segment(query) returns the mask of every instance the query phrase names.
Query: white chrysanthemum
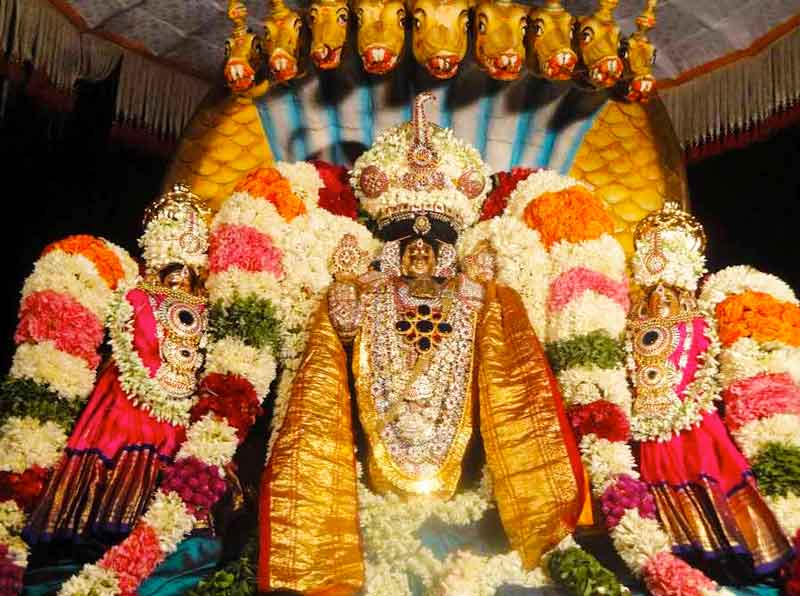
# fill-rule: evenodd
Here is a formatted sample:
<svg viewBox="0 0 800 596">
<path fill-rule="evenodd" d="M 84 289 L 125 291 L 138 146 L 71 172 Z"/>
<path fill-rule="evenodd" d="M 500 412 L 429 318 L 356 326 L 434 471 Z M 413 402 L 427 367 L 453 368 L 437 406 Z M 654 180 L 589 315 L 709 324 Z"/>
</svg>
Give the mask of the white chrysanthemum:
<svg viewBox="0 0 800 596">
<path fill-rule="evenodd" d="M 794 537 L 800 528 L 800 495 L 793 493 L 789 493 L 785 496 L 776 495 L 772 496 L 765 496 L 766 502 L 778 521 L 785 535 L 789 537 Z"/>
<path fill-rule="evenodd" d="M 445 175 L 445 189 L 420 192 L 405 190 L 396 182 L 408 171 L 407 154 L 413 135 L 413 129 L 408 123 L 384 131 L 372 146 L 357 159 L 350 174 L 350 182 L 362 206 L 376 220 L 385 209 L 400 204 L 405 204 L 417 209 L 428 209 L 440 204 L 459 214 L 465 226 L 472 226 L 478 219 L 483 202 L 491 187 L 490 179 L 491 170 L 475 148 L 455 136 L 452 130 L 433 126 L 429 129 L 431 141 L 440 158 L 437 170 Z M 361 190 L 359 182 L 362 171 L 370 165 L 377 166 L 390 180 L 390 188 L 377 197 L 369 198 Z M 484 177 L 486 183 L 481 193 L 477 197 L 470 199 L 455 186 L 458 178 L 469 170 L 474 170 Z"/>
<path fill-rule="evenodd" d="M 116 596 L 122 593 L 118 583 L 117 575 L 112 571 L 106 569 L 94 564 L 87 564 L 82 568 L 80 572 L 69 579 L 62 585 L 58 593 L 59 596 Z"/>
<path fill-rule="evenodd" d="M 629 445 L 623 442 L 612 442 L 608 440 L 598 438 L 593 433 L 583 437 L 580 444 L 582 460 L 587 469 L 592 485 L 592 492 L 599 497 L 618 475 L 626 474 L 637 479 L 639 475 L 635 468 L 635 461 Z"/>
<path fill-rule="evenodd" d="M 127 250 L 105 239 L 102 239 L 108 249 L 110 249 L 117 257 L 123 270 L 124 280 L 129 282 L 135 279 L 139 276 L 139 266 L 135 259 L 131 257 Z"/>
<path fill-rule="evenodd" d="M 113 297 L 113 293 L 99 273 L 92 261 L 80 254 L 67 254 L 59 250 L 54 250 L 41 257 L 36 263 L 33 272 L 25 281 L 22 291 L 23 298 L 33 293 L 48 290 L 69 295 L 97 316 L 100 321 L 104 320 L 109 302 Z"/>
<path fill-rule="evenodd" d="M 776 276 L 764 273 L 750 266 L 732 266 L 723 269 L 709 276 L 705 281 L 699 296 L 700 306 L 709 311 L 713 311 L 719 303 L 729 296 L 743 293 L 747 291 L 754 291 L 768 294 L 777 300 L 797 304 L 798 300 L 792 288 L 785 282 Z"/>
<path fill-rule="evenodd" d="M 763 373 L 787 373 L 791 376 L 795 383 L 800 384 L 800 348 L 791 346 L 777 342 L 761 343 L 757 342 L 751 338 L 744 337 L 739 339 L 729 347 L 723 350 L 720 356 L 720 380 L 724 388 L 737 381 L 747 379 Z"/>
<path fill-rule="evenodd" d="M 319 190 L 324 187 L 323 181 L 314 165 L 304 161 L 291 163 L 278 161 L 273 165 L 279 172 L 289 183 L 292 189 L 293 193 L 299 197 L 309 209 L 317 206 Z"/>
<path fill-rule="evenodd" d="M 243 341 L 237 338 L 227 337 L 213 343 L 208 348 L 205 365 L 206 373 L 231 374 L 241 376 L 251 383 L 257 395 L 262 398 L 268 393 L 270 385 L 275 378 L 277 368 L 275 359 L 269 347 L 261 349 L 246 345 Z"/>
<path fill-rule="evenodd" d="M 549 262 L 547 252 L 540 240 L 538 232 L 527 227 L 523 222 L 502 215 L 480 223 L 463 233 L 459 241 L 458 248 L 459 254 L 462 259 L 473 253 L 480 242 L 488 242 L 496 253 L 497 281 L 512 288 L 519 293 L 531 323 L 538 336 L 544 339 L 546 316 L 545 307 L 548 289 L 547 281 L 549 269 Z"/>
<path fill-rule="evenodd" d="M 627 510 L 616 527 L 611 532 L 612 539 L 617 552 L 634 574 L 641 575 L 644 567 L 649 560 L 658 553 L 671 551 L 671 541 L 669 537 L 662 529 L 657 520 L 641 517 L 637 508 Z"/>
<path fill-rule="evenodd" d="M 253 196 L 246 192 L 236 192 L 224 202 L 219 211 L 215 216 L 211 225 L 212 232 L 222 225 L 248 226 L 272 238 L 282 235 L 290 224 L 279 214 L 275 206 L 270 202 Z"/>
<path fill-rule="evenodd" d="M 55 464 L 59 458 L 67 440 L 67 435 L 59 425 L 53 422 L 41 422 L 35 418 L 27 417 L 10 417 L 0 428 L 0 451 L 3 455 L 0 465 L 0 471 L 16 473 L 21 473 L 34 465 L 49 468 Z"/>
<path fill-rule="evenodd" d="M 620 283 L 626 276 L 626 257 L 622 245 L 614 238 L 606 233 L 598 238 L 577 243 L 573 243 L 562 240 L 553 244 L 550 248 L 549 252 L 551 268 L 550 273 L 551 279 L 555 279 L 560 275 L 574 268 L 583 267 L 600 273 Z"/>
<path fill-rule="evenodd" d="M 767 444 L 773 442 L 800 448 L 800 416 L 792 414 L 776 414 L 766 418 L 749 422 L 733 434 L 738 445 L 747 459 L 752 461 Z"/>
<path fill-rule="evenodd" d="M 602 369 L 594 367 L 576 367 L 559 372 L 558 379 L 565 403 L 570 406 L 585 405 L 601 399 L 611 402 L 618 406 L 630 417 L 632 398 L 625 371 L 621 368 L 611 369 Z"/>
<path fill-rule="evenodd" d="M 241 298 L 254 295 L 259 298 L 274 301 L 282 292 L 280 282 L 271 272 L 249 272 L 235 268 L 210 275 L 205 285 L 209 293 L 209 298 L 212 303 L 220 301 L 228 305 L 237 297 Z"/>
<path fill-rule="evenodd" d="M 696 245 L 696 241 L 692 235 L 685 231 L 679 230 L 663 230 L 659 232 L 659 249 L 663 257 L 664 263 L 663 269 L 654 273 L 647 269 L 646 264 L 647 259 L 654 249 L 652 236 L 640 239 L 636 242 L 635 252 L 632 258 L 632 267 L 634 275 L 634 279 L 640 286 L 647 287 L 655 285 L 660 282 L 686 289 L 693 292 L 697 289 L 698 281 L 706 271 L 706 259 L 703 253 Z"/>
<path fill-rule="evenodd" d="M 0 528 L 4 528 L 7 532 L 15 534 L 21 532 L 26 523 L 26 515 L 13 500 L 8 500 L 4 501 L 0 501 Z"/>
<path fill-rule="evenodd" d="M 555 341 L 583 335 L 599 330 L 605 331 L 612 337 L 620 337 L 624 331 L 627 323 L 626 313 L 617 302 L 608 297 L 589 290 L 568 303 L 561 311 L 551 312 L 547 324 L 547 340 Z"/>
<path fill-rule="evenodd" d="M 84 400 L 92 390 L 95 379 L 95 371 L 89 367 L 84 359 L 58 350 L 53 341 L 45 341 L 35 344 L 25 343 L 18 346 L 14 356 L 9 375 L 15 378 L 25 378 L 30 379 L 38 383 L 47 385 L 62 398 L 68 400 Z"/>
<path fill-rule="evenodd" d="M 178 454 L 178 458 L 195 457 L 208 465 L 222 467 L 230 463 L 238 446 L 238 441 L 236 429 L 223 420 L 217 417 L 212 413 L 208 413 L 201 419 L 191 425 L 186 432 L 186 439 Z"/>
<path fill-rule="evenodd" d="M 409 587 L 406 575 L 392 566 L 385 562 L 374 563 L 366 559 L 365 564 L 365 596 L 411 596 L 412 593 Z"/>
<path fill-rule="evenodd" d="M 589 184 L 561 174 L 555 170 L 545 169 L 530 174 L 526 179 L 519 182 L 514 190 L 509 196 L 505 213 L 515 218 L 521 218 L 524 211 L 528 204 L 545 193 L 552 192 L 558 192 L 577 185 L 588 189 L 593 190 Z"/>
<path fill-rule="evenodd" d="M 200 241 L 199 246 L 190 253 L 183 247 L 185 234 L 190 231 L 188 227 L 188 222 L 179 222 L 168 217 L 159 217 L 149 222 L 143 235 L 139 239 L 139 245 L 142 249 L 142 256 L 149 271 L 157 271 L 172 263 L 182 263 L 196 269 L 205 269 L 208 265 L 208 228 L 206 223 L 199 217 L 195 219 L 194 226 L 191 231 Z"/>
<path fill-rule="evenodd" d="M 27 543 L 18 535 L 11 532 L 7 527 L 0 525 L 0 544 L 5 545 L 8 549 L 8 555 L 12 562 L 16 565 L 23 568 L 27 567 L 29 551 Z"/>
<path fill-rule="evenodd" d="M 142 518 L 142 522 L 152 528 L 158 537 L 160 547 L 165 556 L 175 552 L 179 543 L 192 531 L 197 520 L 188 510 L 185 504 L 178 494 L 173 492 L 165 493 L 159 490 L 156 494 L 148 509 Z"/>
</svg>

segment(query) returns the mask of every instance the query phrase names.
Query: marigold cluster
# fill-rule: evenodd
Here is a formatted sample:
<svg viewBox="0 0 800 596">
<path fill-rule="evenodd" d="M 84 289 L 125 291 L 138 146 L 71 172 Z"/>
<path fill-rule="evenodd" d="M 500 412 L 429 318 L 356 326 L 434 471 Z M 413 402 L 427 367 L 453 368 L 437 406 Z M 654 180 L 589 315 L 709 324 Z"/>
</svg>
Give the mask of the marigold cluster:
<svg viewBox="0 0 800 596">
<path fill-rule="evenodd" d="M 109 246 L 102 239 L 89 235 L 74 235 L 48 245 L 44 250 L 42 256 L 56 250 L 73 255 L 77 254 L 86 257 L 95 265 L 99 274 L 111 289 L 116 289 L 118 282 L 126 276 L 119 258 Z"/>
<path fill-rule="evenodd" d="M 602 202 L 586 189 L 576 185 L 560 191 L 544 193 L 529 203 L 523 213 L 523 219 L 530 228 L 538 230 L 542 241 L 548 248 L 557 242 L 564 241 L 575 243 L 596 239 L 605 234 L 613 234 L 614 228 L 613 221 Z"/>
<path fill-rule="evenodd" d="M 259 168 L 247 174 L 235 187 L 234 192 L 246 192 L 255 197 L 261 198 L 274 205 L 279 214 L 288 222 L 297 216 L 305 213 L 306 209 L 302 200 L 293 193 L 289 181 L 282 177 L 275 168 Z"/>
<path fill-rule="evenodd" d="M 730 346 L 741 337 L 750 337 L 759 342 L 779 341 L 794 346 L 800 346 L 800 306 L 777 300 L 766 293 L 749 291 L 729 297 L 716 306 L 720 340 L 724 346 Z"/>
</svg>

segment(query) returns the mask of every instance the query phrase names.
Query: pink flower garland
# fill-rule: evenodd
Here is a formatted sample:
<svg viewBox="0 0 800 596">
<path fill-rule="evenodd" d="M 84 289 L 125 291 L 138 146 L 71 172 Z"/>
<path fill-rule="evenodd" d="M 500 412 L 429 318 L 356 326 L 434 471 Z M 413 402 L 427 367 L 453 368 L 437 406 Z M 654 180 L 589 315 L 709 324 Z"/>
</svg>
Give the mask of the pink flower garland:
<svg viewBox="0 0 800 596">
<path fill-rule="evenodd" d="M 548 303 L 548 311 L 553 312 L 560 311 L 586 291 L 593 291 L 614 301 L 627 313 L 630 307 L 630 300 L 628 294 L 628 282 L 627 277 L 618 282 L 601 273 L 582 267 L 576 267 L 564 272 L 552 281 L 550 285 Z"/>
<path fill-rule="evenodd" d="M 654 500 L 645 483 L 635 479 L 626 473 L 617 477 L 614 483 L 605 490 L 600 499 L 601 508 L 605 516 L 606 527 L 610 530 L 617 526 L 627 510 L 637 508 L 641 518 L 656 519 L 656 508 Z"/>
<path fill-rule="evenodd" d="M 223 224 L 216 228 L 211 236 L 209 249 L 210 269 L 211 273 L 219 273 L 235 267 L 244 271 L 255 272 L 270 272 L 277 278 L 281 278 L 283 274 L 282 261 L 283 254 L 274 244 L 270 237 L 249 226 L 241 225 Z"/>
<path fill-rule="evenodd" d="M 649 559 L 644 568 L 644 576 L 646 585 L 651 596 L 704 596 L 709 593 L 715 593 L 718 585 L 698 570 L 693 568 L 683 561 L 670 553 L 662 552 Z"/>
<path fill-rule="evenodd" d="M 199 519 L 207 516 L 211 508 L 222 496 L 226 490 L 226 482 L 220 477 L 217 467 L 209 465 L 194 457 L 179 459 L 172 467 L 162 483 L 161 488 L 165 493 L 174 492 L 180 496 L 193 516 Z"/>
<path fill-rule="evenodd" d="M 725 420 L 730 429 L 735 432 L 749 422 L 766 418 L 778 414 L 800 414 L 800 389 L 788 373 L 763 373 L 756 376 L 735 382 L 726 389 L 723 395 L 726 407 Z"/>
<path fill-rule="evenodd" d="M 134 596 L 140 583 L 154 571 L 164 558 L 156 531 L 146 524 L 140 522 L 129 536 L 121 543 L 111 548 L 98 563 L 100 567 L 114 572 L 117 577 L 122 596 Z"/>
<path fill-rule="evenodd" d="M 95 315 L 70 296 L 49 289 L 29 294 L 21 303 L 19 315 L 19 321 L 14 339 L 16 343 L 53 341 L 57 349 L 67 353 L 84 359 L 90 367 L 96 368 L 101 360 L 96 351 L 103 341 L 104 329 L 102 324 Z"/>
</svg>

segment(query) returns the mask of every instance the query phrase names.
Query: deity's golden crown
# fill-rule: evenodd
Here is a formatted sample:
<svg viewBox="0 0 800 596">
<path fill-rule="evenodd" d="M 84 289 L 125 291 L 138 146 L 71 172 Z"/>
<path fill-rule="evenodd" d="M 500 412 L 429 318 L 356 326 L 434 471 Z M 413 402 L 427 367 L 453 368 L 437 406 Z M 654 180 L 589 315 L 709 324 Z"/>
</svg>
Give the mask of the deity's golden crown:
<svg viewBox="0 0 800 596">
<path fill-rule="evenodd" d="M 143 222 L 144 232 L 139 241 L 148 271 L 155 272 L 172 263 L 180 263 L 196 269 L 205 268 L 207 263 L 210 212 L 205 201 L 195 194 L 185 185 L 177 182 L 171 190 L 158 197 L 153 203 L 146 208 Z"/>
<path fill-rule="evenodd" d="M 448 224 L 457 233 L 478 221 L 483 202 L 490 189 L 490 170 L 474 147 L 455 137 L 452 130 L 439 127 L 427 121 L 423 105 L 436 97 L 426 91 L 415 98 L 412 121 L 390 129 L 381 134 L 374 145 L 357 159 L 351 172 L 351 184 L 364 209 L 378 224 L 379 231 L 399 221 L 416 219 L 420 215 Z"/>
</svg>

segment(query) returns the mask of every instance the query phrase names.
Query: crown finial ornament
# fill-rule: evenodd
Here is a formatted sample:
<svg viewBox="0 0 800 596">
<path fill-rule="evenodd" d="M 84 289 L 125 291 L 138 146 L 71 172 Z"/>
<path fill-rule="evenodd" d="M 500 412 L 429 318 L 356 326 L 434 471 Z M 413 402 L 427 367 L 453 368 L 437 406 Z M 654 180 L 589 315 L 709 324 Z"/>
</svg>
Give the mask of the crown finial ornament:
<svg viewBox="0 0 800 596">
<path fill-rule="evenodd" d="M 634 232 L 634 242 L 635 252 L 632 263 L 635 281 L 644 288 L 649 288 L 660 284 L 664 284 L 692 292 L 696 289 L 699 278 L 706 272 L 705 263 L 706 234 L 699 221 L 680 207 L 675 201 L 667 200 L 661 210 L 653 212 L 640 221 Z"/>
<path fill-rule="evenodd" d="M 436 97 L 427 91 L 417 96 L 413 103 L 411 121 L 384 131 L 372 147 L 357 159 L 351 172 L 351 183 L 364 210 L 377 222 L 379 234 L 388 240 L 418 233 L 412 227 L 418 216 L 425 216 L 430 223 L 432 229 L 426 234 L 447 242 L 454 242 L 458 232 L 478 221 L 482 204 L 488 191 L 489 169 L 475 148 L 455 137 L 452 130 L 439 127 L 428 120 L 424 106 Z"/>
<path fill-rule="evenodd" d="M 206 268 L 207 258 L 210 211 L 205 201 L 189 189 L 185 184 L 177 182 L 170 191 L 160 196 L 146 208 L 143 222 L 144 232 L 139 241 L 148 272 L 156 272 L 170 264 L 179 263 L 195 269 Z"/>
</svg>

